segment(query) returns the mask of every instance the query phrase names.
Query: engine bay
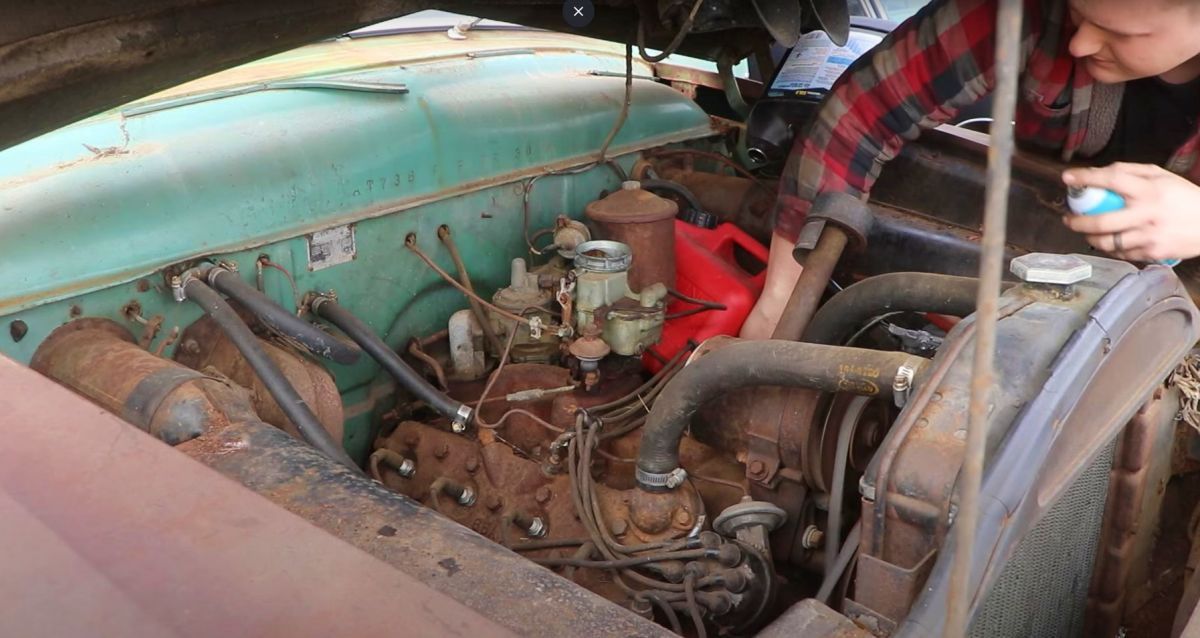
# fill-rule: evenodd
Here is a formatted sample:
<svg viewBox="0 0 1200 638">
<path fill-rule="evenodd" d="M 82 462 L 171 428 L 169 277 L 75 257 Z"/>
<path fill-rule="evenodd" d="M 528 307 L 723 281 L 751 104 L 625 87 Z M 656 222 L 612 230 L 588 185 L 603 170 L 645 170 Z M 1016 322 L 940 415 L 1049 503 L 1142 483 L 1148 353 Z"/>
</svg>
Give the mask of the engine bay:
<svg viewBox="0 0 1200 638">
<path fill-rule="evenodd" d="M 912 145 L 882 175 L 870 202 L 833 197 L 814 206 L 795 256 L 805 269 L 775 339 L 751 341 L 736 337 L 763 288 L 778 165 L 742 167 L 738 124 L 705 112 L 678 83 L 638 80 L 627 125 L 607 158 L 594 159 L 624 93 L 623 58 L 610 47 L 579 53 L 551 34 L 536 34 L 538 75 L 488 41 L 448 44 L 439 32 L 425 44 L 446 49 L 409 68 L 374 68 L 367 91 L 356 77 L 347 91 L 278 91 L 194 101 L 186 91 L 99 117 L 41 143 L 47 156 L 89 138 L 88 155 L 27 173 L 0 162 L 0 186 L 21 225 L 2 246 L 22 268 L 0 271 L 2 352 L 266 499 L 523 635 L 678 635 L 940 636 L 960 497 L 975 328 L 983 146 L 946 133 Z M 1011 271 L 1001 297 L 979 547 L 972 556 L 973 636 L 1154 634 L 1184 595 L 1200 595 L 1171 558 L 1192 544 L 1188 516 L 1198 500 L 1196 436 L 1181 407 L 1197 393 L 1186 365 L 1200 328 L 1185 269 L 1143 268 L 1092 253 L 1058 223 L 1063 193 L 1047 171 L 1024 165 L 1015 175 Z M 391 143 L 418 130 L 410 149 Z M 224 137 L 229 121 L 253 122 Z"/>
</svg>

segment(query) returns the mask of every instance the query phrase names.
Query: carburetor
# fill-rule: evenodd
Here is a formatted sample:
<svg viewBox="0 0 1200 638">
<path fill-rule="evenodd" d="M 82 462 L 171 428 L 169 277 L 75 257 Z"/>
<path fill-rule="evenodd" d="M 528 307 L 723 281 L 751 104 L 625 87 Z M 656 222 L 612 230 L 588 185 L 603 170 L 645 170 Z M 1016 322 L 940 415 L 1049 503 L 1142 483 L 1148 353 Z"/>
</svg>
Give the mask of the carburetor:
<svg viewBox="0 0 1200 638">
<path fill-rule="evenodd" d="M 627 245 L 616 241 L 594 240 L 578 245 L 573 272 L 575 293 L 574 310 L 575 321 L 581 333 L 585 326 L 595 324 L 600 327 L 602 338 L 615 354 L 626 356 L 640 356 L 648 347 L 660 341 L 665 318 L 665 299 L 668 293 L 666 285 L 661 282 L 654 283 L 639 291 L 630 289 L 628 274 L 634 256 Z"/>
</svg>

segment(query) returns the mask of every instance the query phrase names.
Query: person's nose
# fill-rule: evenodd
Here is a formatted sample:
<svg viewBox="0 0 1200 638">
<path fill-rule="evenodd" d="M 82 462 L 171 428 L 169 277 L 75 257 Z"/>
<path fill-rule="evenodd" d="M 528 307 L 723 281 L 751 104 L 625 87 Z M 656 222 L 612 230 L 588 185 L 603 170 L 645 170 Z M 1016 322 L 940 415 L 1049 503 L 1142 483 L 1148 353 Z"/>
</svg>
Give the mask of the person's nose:
<svg viewBox="0 0 1200 638">
<path fill-rule="evenodd" d="M 1099 30 L 1085 21 L 1079 26 L 1077 31 L 1071 39 L 1069 45 L 1069 51 L 1072 56 L 1076 58 L 1083 58 L 1094 55 L 1102 50 L 1103 46 L 1103 39 Z"/>
</svg>

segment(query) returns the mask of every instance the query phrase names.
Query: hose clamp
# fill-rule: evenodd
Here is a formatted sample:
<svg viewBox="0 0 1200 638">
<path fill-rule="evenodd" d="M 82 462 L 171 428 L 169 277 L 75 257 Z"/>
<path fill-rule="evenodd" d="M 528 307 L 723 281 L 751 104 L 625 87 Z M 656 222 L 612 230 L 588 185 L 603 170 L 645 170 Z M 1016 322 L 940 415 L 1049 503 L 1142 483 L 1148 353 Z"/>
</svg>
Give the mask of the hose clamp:
<svg viewBox="0 0 1200 638">
<path fill-rule="evenodd" d="M 310 312 L 317 313 L 319 307 L 324 303 L 331 300 L 328 296 L 321 294 L 315 294 L 311 299 L 309 303 Z"/>
<path fill-rule="evenodd" d="M 466 431 L 466 425 L 473 415 L 473 410 L 465 404 L 461 404 L 458 409 L 452 423 L 452 431 L 455 433 L 460 434 Z"/>
<path fill-rule="evenodd" d="M 195 270 L 187 270 L 179 275 L 171 277 L 170 284 L 174 300 L 179 303 L 185 302 L 188 298 L 186 291 L 187 285 L 197 278 Z"/>
<path fill-rule="evenodd" d="M 223 265 L 217 265 L 208 270 L 205 277 L 209 286 L 216 287 L 216 279 L 220 274 L 233 272 Z"/>
<path fill-rule="evenodd" d="M 658 473 L 648 472 L 638 467 L 635 471 L 635 477 L 638 484 L 650 491 L 659 491 L 672 490 L 682 485 L 687 478 L 687 471 L 680 467 L 678 467 L 667 473 Z"/>
</svg>

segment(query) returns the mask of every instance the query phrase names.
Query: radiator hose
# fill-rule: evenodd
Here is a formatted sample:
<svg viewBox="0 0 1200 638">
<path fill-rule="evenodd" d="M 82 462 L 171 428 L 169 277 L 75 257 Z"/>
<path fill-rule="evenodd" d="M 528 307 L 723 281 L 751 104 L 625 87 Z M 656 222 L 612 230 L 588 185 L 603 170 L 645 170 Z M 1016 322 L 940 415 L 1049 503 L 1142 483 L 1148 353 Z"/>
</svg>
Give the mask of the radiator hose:
<svg viewBox="0 0 1200 638">
<path fill-rule="evenodd" d="M 187 277 L 182 286 L 183 295 L 201 307 L 239 350 L 286 416 L 296 427 L 305 441 L 324 454 L 357 472 L 362 472 L 351 459 L 339 442 L 335 442 L 299 394 L 263 349 L 258 339 L 242 319 L 217 292 L 196 275 Z"/>
<path fill-rule="evenodd" d="M 851 285 L 835 295 L 817 311 L 803 334 L 802 341 L 817 344 L 840 345 L 868 321 L 881 315 L 893 312 L 930 312 L 959 317 L 964 317 L 975 312 L 978 279 L 929 273 L 904 272 L 879 275 Z"/>
<path fill-rule="evenodd" d="M 730 391 L 757 386 L 780 386 L 811 389 L 829 392 L 845 392 L 866 396 L 890 397 L 899 371 L 906 367 L 918 384 L 928 364 L 927 360 L 900 352 L 891 352 L 776 340 L 740 341 L 713 351 L 691 362 L 668 383 L 652 407 L 645 426 L 637 460 L 636 477 L 639 487 L 648 491 L 663 491 L 678 487 L 686 478 L 686 473 L 679 465 L 679 448 L 682 437 L 692 417 L 705 402 Z"/>
<path fill-rule="evenodd" d="M 310 306 L 313 312 L 336 326 L 355 342 L 383 367 L 400 385 L 441 414 L 451 420 L 457 432 L 470 420 L 473 411 L 470 407 L 447 396 L 432 385 L 421 375 L 414 370 L 395 352 L 366 324 L 328 296 L 320 295 L 313 299 Z"/>
<path fill-rule="evenodd" d="M 291 313 L 271 299 L 245 282 L 234 272 L 219 266 L 208 271 L 207 278 L 213 288 L 238 302 L 267 326 L 301 344 L 312 353 L 340 364 L 352 364 L 358 361 L 362 353 L 355 344 L 346 343 L 325 332 Z"/>
</svg>

